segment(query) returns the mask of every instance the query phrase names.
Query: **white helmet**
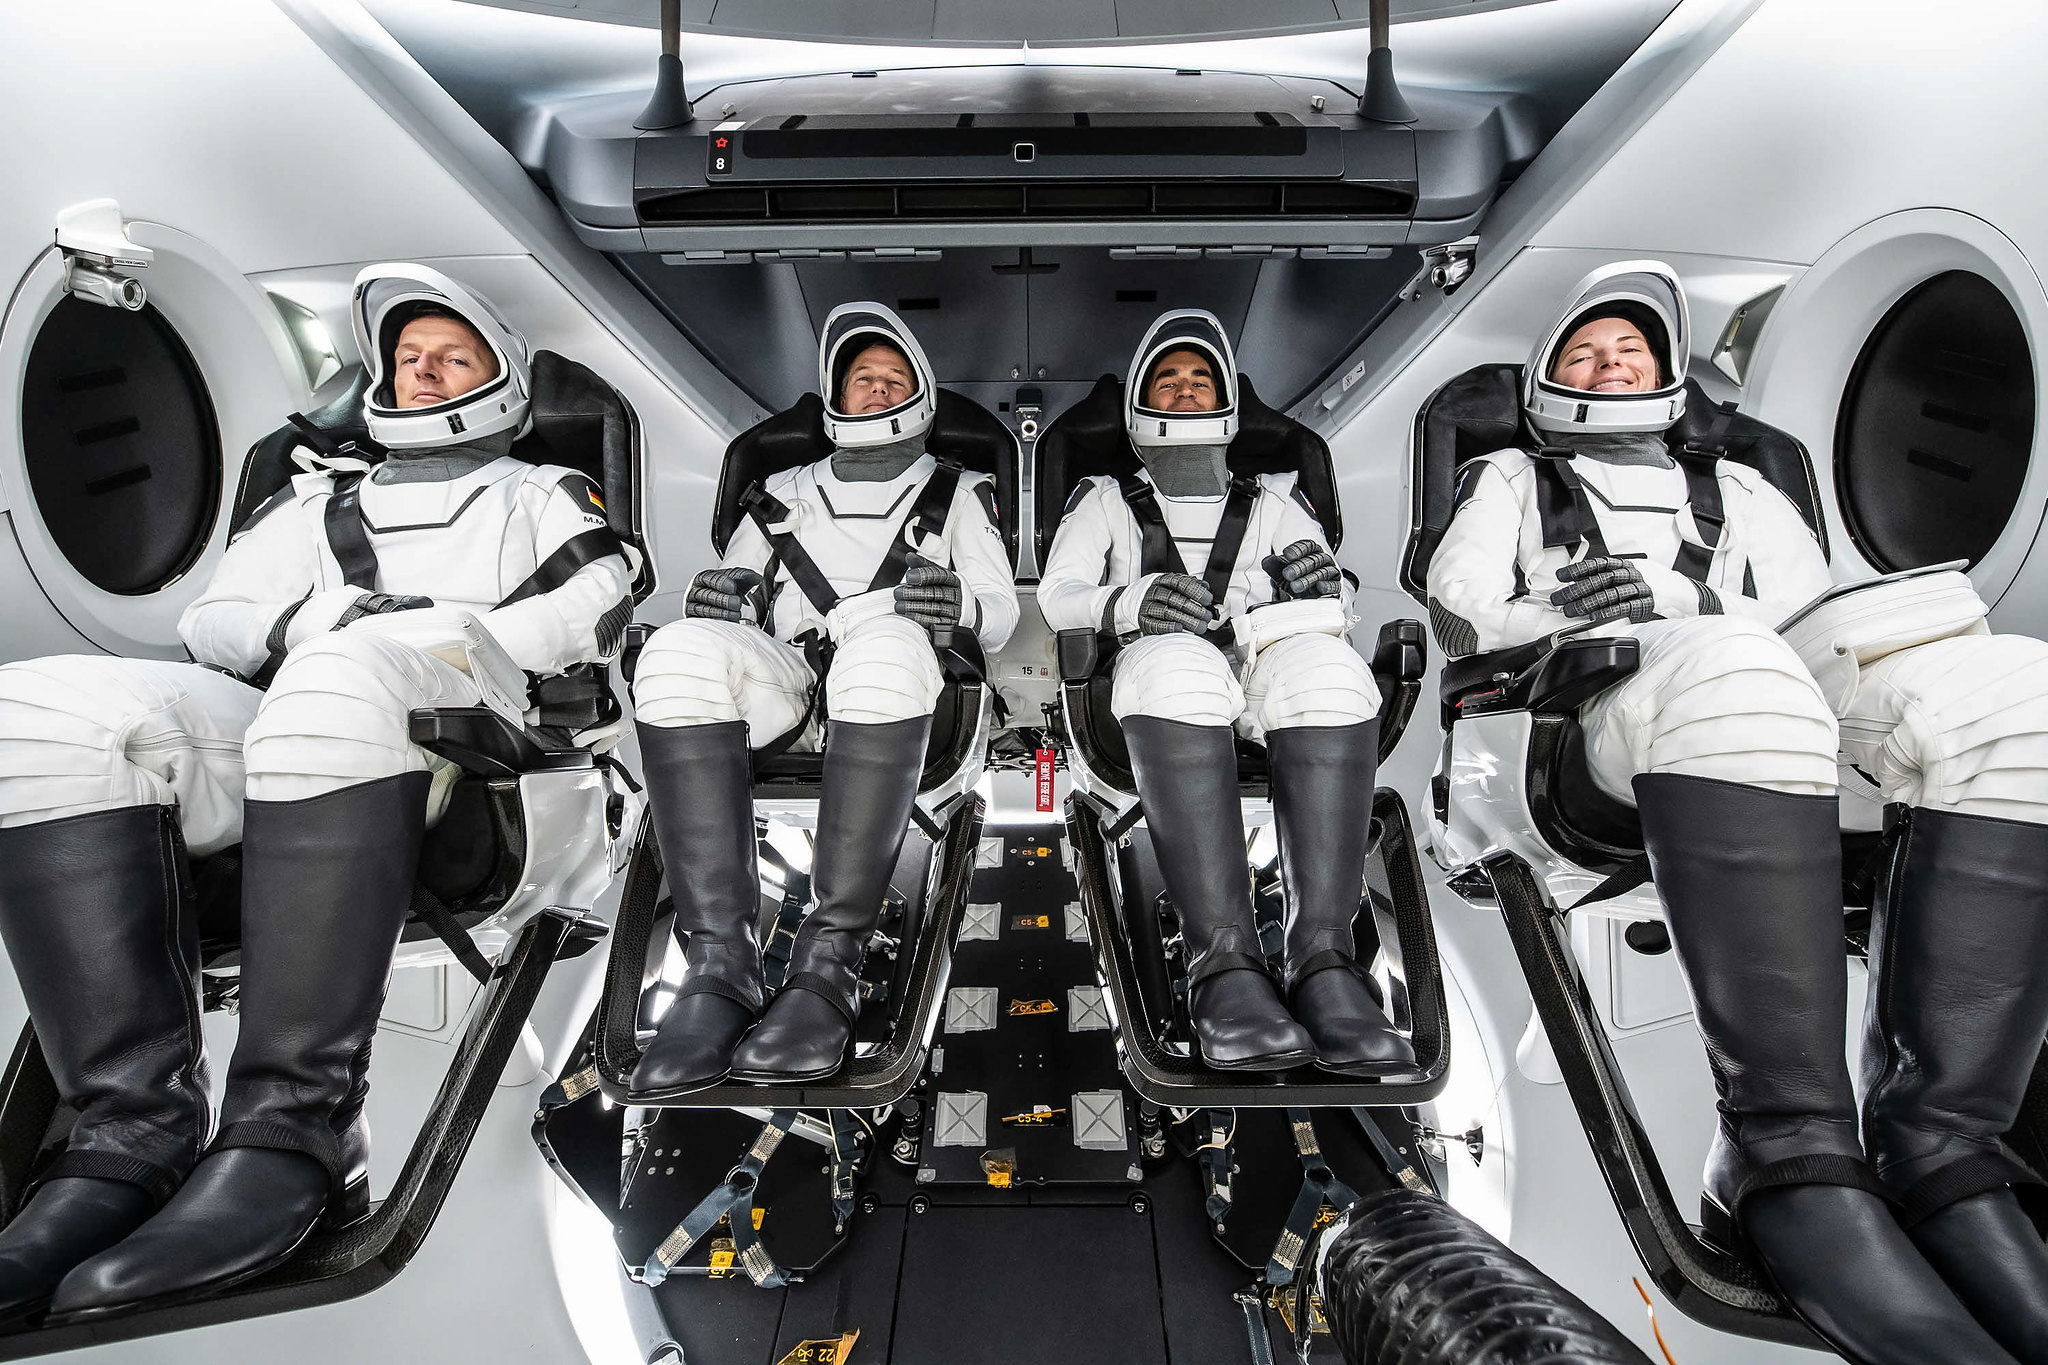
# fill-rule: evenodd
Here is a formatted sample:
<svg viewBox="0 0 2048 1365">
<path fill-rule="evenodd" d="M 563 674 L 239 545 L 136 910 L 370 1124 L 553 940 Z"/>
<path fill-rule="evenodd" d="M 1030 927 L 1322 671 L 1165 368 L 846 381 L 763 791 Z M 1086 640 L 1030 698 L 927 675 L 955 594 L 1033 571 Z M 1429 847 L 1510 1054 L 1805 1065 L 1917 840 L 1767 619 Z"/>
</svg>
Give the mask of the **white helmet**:
<svg viewBox="0 0 2048 1365">
<path fill-rule="evenodd" d="M 531 383 L 528 343 L 486 299 L 435 270 L 413 263 L 381 263 L 364 268 L 354 282 L 350 316 L 358 348 L 370 375 L 364 413 L 371 438 L 387 449 L 425 448 L 463 442 L 504 431 L 523 432 L 528 425 Z M 481 337 L 497 362 L 496 376 L 454 399 L 426 407 L 398 407 L 393 386 L 393 358 L 397 337 L 407 323 L 426 309 L 440 309 L 456 315 Z"/>
<path fill-rule="evenodd" d="M 1238 430 L 1237 375 L 1231 343 L 1219 319 L 1203 309 L 1172 310 L 1156 319 L 1135 352 L 1126 388 L 1126 431 L 1135 447 L 1148 448 L 1188 445 L 1227 445 Z M 1160 358 L 1176 350 L 1193 350 L 1208 357 L 1215 371 L 1218 405 L 1213 411 L 1194 413 L 1160 411 L 1144 406 L 1148 375 Z"/>
<path fill-rule="evenodd" d="M 1580 280 L 1558 322 L 1532 352 L 1524 372 L 1523 407 L 1537 431 L 1554 435 L 1666 431 L 1684 413 L 1686 362 L 1689 349 L 1689 311 L 1680 280 L 1671 266 L 1656 260 L 1632 260 L 1601 267 Z M 1663 384 L 1654 391 L 1597 393 L 1571 388 L 1549 379 L 1563 345 L 1588 321 L 1604 316 L 1623 317 L 1640 330 L 1661 367 Z"/>
<path fill-rule="evenodd" d="M 853 302 L 836 307 L 826 318 L 820 340 L 818 382 L 824 401 L 824 428 L 829 439 L 839 448 L 854 449 L 891 444 L 923 436 L 933 423 L 936 409 L 936 381 L 931 366 L 913 334 L 892 310 L 876 302 Z M 901 352 L 910 363 L 915 389 L 906 401 L 878 413 L 850 414 L 838 410 L 846 373 L 863 350 L 874 344 L 885 344 Z"/>
</svg>

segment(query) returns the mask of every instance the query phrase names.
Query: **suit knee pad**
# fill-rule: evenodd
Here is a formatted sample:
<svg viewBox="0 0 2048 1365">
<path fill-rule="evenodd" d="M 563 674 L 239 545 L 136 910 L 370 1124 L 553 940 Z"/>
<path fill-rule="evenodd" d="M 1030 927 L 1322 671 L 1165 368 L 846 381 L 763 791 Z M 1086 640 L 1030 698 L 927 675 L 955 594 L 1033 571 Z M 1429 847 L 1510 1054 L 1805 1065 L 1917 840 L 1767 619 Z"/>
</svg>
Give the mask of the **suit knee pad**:
<svg viewBox="0 0 2048 1365">
<path fill-rule="evenodd" d="M 1187 632 L 1145 637 L 1121 649 L 1114 663 L 1111 708 L 1118 721 L 1135 714 L 1195 725 L 1233 725 L 1245 709 L 1245 697 L 1224 654 L 1206 641 Z"/>
<path fill-rule="evenodd" d="M 1306 633 L 1281 639 L 1259 653 L 1246 687 L 1247 709 L 1258 731 L 1303 726 L 1343 726 L 1361 723 L 1377 716 L 1380 700 L 1378 685 L 1367 662 L 1344 640 L 1328 634 Z"/>
<path fill-rule="evenodd" d="M 837 646 L 825 682 L 828 712 L 833 720 L 857 724 L 889 724 L 932 713 L 944 684 L 944 674 L 925 628 L 901 617 L 882 617 L 857 627 Z"/>
<path fill-rule="evenodd" d="M 248 796 L 261 800 L 297 800 L 408 772 L 433 771 L 448 765 L 411 743 L 409 714 L 413 709 L 438 705 L 474 705 L 480 693 L 463 673 L 415 648 L 381 636 L 343 631 L 321 636 L 295 647 L 280 669 L 247 733 Z"/>
</svg>

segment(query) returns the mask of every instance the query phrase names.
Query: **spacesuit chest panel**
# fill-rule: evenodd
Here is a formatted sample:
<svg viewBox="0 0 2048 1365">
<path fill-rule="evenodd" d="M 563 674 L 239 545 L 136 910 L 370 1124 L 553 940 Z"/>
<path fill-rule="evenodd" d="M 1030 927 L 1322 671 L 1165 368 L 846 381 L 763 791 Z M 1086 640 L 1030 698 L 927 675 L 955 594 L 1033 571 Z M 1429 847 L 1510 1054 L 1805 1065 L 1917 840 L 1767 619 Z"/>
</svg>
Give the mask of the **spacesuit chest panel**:
<svg viewBox="0 0 2048 1365">
<path fill-rule="evenodd" d="M 495 606 L 537 567 L 535 517 L 520 500 L 531 466 L 507 456 L 451 481 L 385 485 L 366 479 L 359 486 L 362 519 L 377 560 L 377 589 L 388 593 L 430 596 L 438 603 L 482 612 Z M 323 536 L 323 587 L 341 586 L 342 572 Z M 320 498 L 314 516 L 324 513 L 326 498 Z"/>
<path fill-rule="evenodd" d="M 880 565 L 901 532 L 937 462 L 928 454 L 913 462 L 903 473 L 888 481 L 842 481 L 831 474 L 828 461 L 804 468 L 787 477 L 770 480 L 767 491 L 795 514 L 794 535 L 841 598 L 866 593 Z M 772 626 L 777 638 L 793 638 L 818 614 L 784 568 L 778 568 Z M 942 564 L 950 559 L 942 535 L 922 535 L 917 551 Z"/>
<path fill-rule="evenodd" d="M 1666 567 L 1673 565 L 1682 544 L 1679 515 L 1687 505 L 1687 484 L 1681 469 L 1631 465 L 1620 466 L 1580 457 L 1571 463 L 1586 490 L 1591 508 L 1611 555 L 1644 558 Z"/>
<path fill-rule="evenodd" d="M 1183 572 L 1198 577 L 1204 576 L 1226 504 L 1226 497 L 1172 498 L 1159 493 L 1155 499 L 1184 566 Z"/>
</svg>

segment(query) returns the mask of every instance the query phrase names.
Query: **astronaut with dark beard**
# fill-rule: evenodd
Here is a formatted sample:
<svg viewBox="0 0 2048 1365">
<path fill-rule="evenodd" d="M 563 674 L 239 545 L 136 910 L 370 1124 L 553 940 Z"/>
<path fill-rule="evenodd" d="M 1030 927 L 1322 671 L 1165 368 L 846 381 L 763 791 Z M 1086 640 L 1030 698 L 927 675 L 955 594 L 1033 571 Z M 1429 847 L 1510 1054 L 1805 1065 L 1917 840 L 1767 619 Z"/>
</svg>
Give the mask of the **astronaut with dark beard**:
<svg viewBox="0 0 2048 1365">
<path fill-rule="evenodd" d="M 1213 314 L 1185 309 L 1158 318 L 1135 353 L 1126 389 L 1126 432 L 1144 468 L 1128 478 L 1095 477 L 1075 492 L 1048 555 L 1037 599 L 1051 629 L 1096 629 L 1116 638 L 1111 709 L 1122 725 L 1149 830 L 1188 953 L 1191 1014 L 1203 1059 L 1217 1068 L 1274 1071 L 1309 1063 L 1354 1076 L 1388 1075 L 1414 1066 L 1413 1053 L 1387 1019 L 1354 938 L 1368 849 L 1380 695 L 1370 668 L 1347 641 L 1351 589 L 1323 541 L 1321 526 L 1291 473 L 1232 479 L 1227 453 L 1238 426 L 1237 376 L 1230 342 Z M 1236 738 L 1239 733 L 1268 747 L 1287 912 L 1283 968 L 1276 990 L 1254 924 L 1237 779 Z"/>
<path fill-rule="evenodd" d="M 368 1057 L 396 944 L 411 903 L 422 832 L 439 814 L 456 769 L 409 739 L 412 709 L 488 705 L 516 715 L 527 703 L 526 673 L 545 677 L 616 652 L 630 608 L 631 569 L 585 475 L 508 455 L 530 412 L 528 345 L 485 300 L 431 268 L 390 263 L 360 273 L 351 304 L 359 348 L 371 373 L 364 418 L 382 460 L 299 448 L 300 473 L 240 528 L 179 630 L 196 663 L 90 656 L 45 657 L 0 667 L 0 927 L 59 1093 L 79 1113 L 65 1149 L 0 1236 L 0 1313 L 82 1316 L 211 1293 L 283 1262 L 319 1223 L 341 1226 L 368 1214 Z M 242 846 L 240 1031 L 213 1137 L 197 1003 L 197 938 L 184 859 Z"/>
</svg>

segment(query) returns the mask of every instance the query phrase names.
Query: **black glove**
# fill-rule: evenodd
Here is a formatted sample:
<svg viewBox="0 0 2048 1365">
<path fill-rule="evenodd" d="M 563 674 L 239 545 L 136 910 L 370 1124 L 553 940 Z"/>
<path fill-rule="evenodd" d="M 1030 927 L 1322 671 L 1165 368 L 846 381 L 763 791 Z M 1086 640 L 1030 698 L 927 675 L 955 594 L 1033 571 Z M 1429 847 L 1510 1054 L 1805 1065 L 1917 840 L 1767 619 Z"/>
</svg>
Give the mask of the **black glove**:
<svg viewBox="0 0 2048 1365">
<path fill-rule="evenodd" d="M 1619 620 L 1641 623 L 1657 615 L 1653 590 L 1634 561 L 1607 557 L 1591 558 L 1561 567 L 1557 576 L 1565 585 L 1550 594 L 1550 602 L 1572 618 L 1588 618 L 1597 625 Z"/>
<path fill-rule="evenodd" d="M 365 616 L 386 614 L 399 611 L 430 608 L 436 605 L 431 597 L 412 595 L 398 595 L 372 592 L 365 595 L 349 606 L 337 620 L 334 629 L 338 630 Z"/>
<path fill-rule="evenodd" d="M 966 593 L 959 574 L 917 553 L 908 556 L 903 580 L 894 588 L 894 611 L 935 634 L 961 626 Z"/>
<path fill-rule="evenodd" d="M 1214 596 L 1206 583 L 1190 575 L 1167 573 L 1159 576 L 1146 590 L 1140 601 L 1137 617 L 1141 634 L 1149 636 L 1184 631 L 1200 633 L 1208 630 L 1213 622 Z"/>
<path fill-rule="evenodd" d="M 758 572 L 747 567 L 706 569 L 694 577 L 686 595 L 684 615 L 688 617 L 748 623 L 758 625 L 766 618 L 766 597 L 764 580 Z"/>
<path fill-rule="evenodd" d="M 1261 565 L 1272 580 L 1276 601 L 1332 597 L 1341 596 L 1341 572 L 1329 550 L 1314 540 L 1302 539 L 1287 546 L 1277 554 L 1266 556 Z"/>
</svg>

